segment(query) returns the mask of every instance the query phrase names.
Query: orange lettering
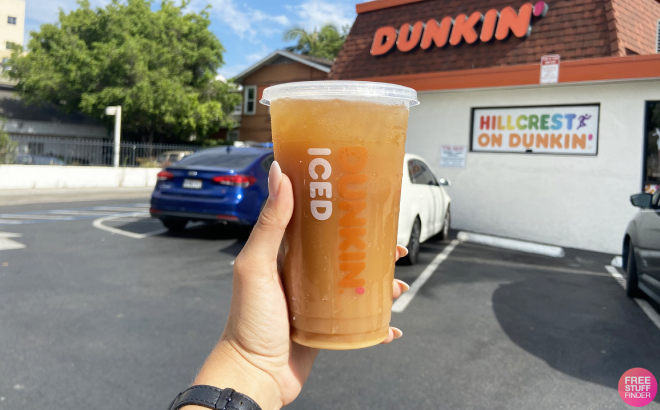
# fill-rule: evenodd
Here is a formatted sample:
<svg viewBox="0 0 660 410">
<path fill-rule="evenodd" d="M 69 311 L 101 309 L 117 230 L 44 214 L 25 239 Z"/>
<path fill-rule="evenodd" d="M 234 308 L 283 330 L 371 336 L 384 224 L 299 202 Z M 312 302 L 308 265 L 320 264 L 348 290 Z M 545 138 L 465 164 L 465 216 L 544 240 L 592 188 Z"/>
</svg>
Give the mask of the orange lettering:
<svg viewBox="0 0 660 410">
<path fill-rule="evenodd" d="M 495 37 L 499 40 L 503 40 L 507 38 L 510 31 L 517 37 L 521 38 L 526 37 L 531 33 L 531 20 L 533 7 L 531 3 L 526 3 L 521 6 L 518 14 L 512 7 L 508 6 L 501 10 L 496 32 Z"/>
<path fill-rule="evenodd" d="M 540 148 L 541 146 L 541 144 L 544 148 L 548 148 L 548 134 L 543 135 L 543 136 L 540 134 L 536 134 L 536 148 Z"/>
<path fill-rule="evenodd" d="M 411 28 L 410 24 L 403 24 L 400 29 L 397 43 L 397 47 L 400 51 L 405 52 L 411 51 L 418 45 L 421 38 L 424 27 L 424 22 L 418 21 Z"/>
<path fill-rule="evenodd" d="M 350 200 L 363 199 L 367 196 L 365 190 L 354 191 L 348 189 L 348 186 L 354 184 L 362 184 L 367 182 L 368 178 L 365 174 L 345 174 L 340 177 L 337 185 L 339 193 L 342 198 Z"/>
<path fill-rule="evenodd" d="M 340 166 L 345 172 L 352 173 L 356 173 L 361 171 L 366 165 L 368 157 L 368 150 L 364 147 L 350 147 L 348 148 L 341 148 L 339 152 L 339 162 Z"/>
<path fill-rule="evenodd" d="M 447 44 L 449 37 L 449 33 L 454 23 L 453 19 L 450 17 L 444 17 L 439 24 L 435 19 L 430 19 L 426 24 L 420 47 L 425 50 L 430 48 L 433 43 L 434 43 L 436 47 L 441 48 Z"/>
<path fill-rule="evenodd" d="M 344 238 L 339 246 L 340 250 L 344 251 L 348 250 L 351 246 L 355 246 L 358 250 L 363 250 L 366 248 L 366 244 L 360 237 L 366 235 L 366 229 L 362 228 L 340 228 L 339 233 L 340 237 Z"/>
<path fill-rule="evenodd" d="M 501 147 L 502 145 L 502 134 L 492 134 L 491 138 L 491 142 L 493 147 L 496 146 Z"/>
<path fill-rule="evenodd" d="M 363 262 L 351 262 L 347 263 L 340 263 L 339 267 L 340 271 L 349 272 L 344 278 L 340 281 L 339 286 L 343 288 L 352 288 L 361 287 L 365 285 L 365 280 L 361 278 L 360 279 L 356 279 L 360 272 L 364 270 L 367 265 Z"/>
<path fill-rule="evenodd" d="M 522 139 L 523 137 L 523 146 L 526 148 L 532 148 L 534 143 L 534 134 L 529 134 L 529 141 L 528 138 L 528 134 L 523 134 Z"/>
<path fill-rule="evenodd" d="M 343 210 L 350 211 L 341 217 L 339 221 L 339 225 L 345 227 L 363 226 L 367 223 L 365 218 L 356 218 L 366 207 L 366 201 L 340 201 L 339 208 Z"/>
<path fill-rule="evenodd" d="M 390 51 L 396 42 L 397 36 L 397 32 L 395 28 L 389 26 L 385 26 L 378 29 L 375 34 L 370 53 L 375 56 L 382 55 Z"/>
<path fill-rule="evenodd" d="M 473 12 L 469 18 L 464 14 L 457 15 L 451 35 L 450 42 L 451 45 L 458 45 L 463 38 L 467 44 L 472 44 L 478 40 L 478 36 L 474 27 L 483 20 L 483 15 L 479 12 Z"/>
<path fill-rule="evenodd" d="M 499 14 L 497 10 L 491 9 L 485 13 L 484 19 L 481 30 L 480 39 L 483 42 L 488 42 L 493 39 L 495 32 L 496 25 Z"/>
<path fill-rule="evenodd" d="M 340 253 L 339 258 L 342 261 L 357 261 L 362 260 L 366 258 L 366 253 L 364 252 L 342 252 L 344 253 Z"/>
<path fill-rule="evenodd" d="M 561 141 L 562 134 L 551 134 L 550 137 L 550 147 L 553 148 L 557 147 L 559 148 L 563 148 Z"/>
<path fill-rule="evenodd" d="M 478 138 L 478 143 L 481 147 L 485 147 L 489 145 L 490 141 L 490 139 L 489 135 L 484 133 L 485 134 L 481 134 Z"/>
<path fill-rule="evenodd" d="M 586 149 L 586 134 L 582 134 L 581 136 L 576 135 L 578 134 L 573 134 L 573 138 L 572 147 L 574 149 L 576 149 L 578 145 L 579 145 L 581 149 Z"/>
<path fill-rule="evenodd" d="M 521 138 L 519 134 L 512 133 L 511 135 L 510 133 L 509 143 L 509 147 L 514 148 L 519 146 L 521 142 Z"/>
</svg>

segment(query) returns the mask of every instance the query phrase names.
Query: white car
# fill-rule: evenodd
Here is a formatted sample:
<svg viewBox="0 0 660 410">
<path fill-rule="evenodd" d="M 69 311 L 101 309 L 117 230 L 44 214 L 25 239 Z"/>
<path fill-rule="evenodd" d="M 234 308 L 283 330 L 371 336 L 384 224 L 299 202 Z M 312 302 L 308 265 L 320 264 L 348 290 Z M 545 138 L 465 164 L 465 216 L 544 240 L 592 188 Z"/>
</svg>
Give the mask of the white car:
<svg viewBox="0 0 660 410">
<path fill-rule="evenodd" d="M 426 162 L 421 157 L 410 154 L 405 154 L 404 163 L 397 243 L 407 247 L 409 252 L 407 256 L 401 259 L 402 264 L 412 265 L 417 262 L 421 243 L 436 234 L 440 234 L 441 239 L 447 239 L 450 226 L 450 198 L 443 186 L 447 186 L 451 183 L 443 178 L 437 179 Z"/>
</svg>

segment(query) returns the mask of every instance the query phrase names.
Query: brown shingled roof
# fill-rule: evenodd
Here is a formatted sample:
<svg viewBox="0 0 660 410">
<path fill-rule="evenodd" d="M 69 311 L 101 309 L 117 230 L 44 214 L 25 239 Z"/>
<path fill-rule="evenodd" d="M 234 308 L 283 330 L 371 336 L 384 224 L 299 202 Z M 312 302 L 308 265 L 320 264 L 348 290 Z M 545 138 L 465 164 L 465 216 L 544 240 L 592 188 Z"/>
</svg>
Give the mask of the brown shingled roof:
<svg viewBox="0 0 660 410">
<path fill-rule="evenodd" d="M 560 54 L 563 61 L 627 55 L 655 53 L 656 23 L 660 16 L 660 4 L 655 0 L 548 0 L 549 10 L 545 17 L 533 21 L 531 36 L 524 38 L 511 37 L 504 41 L 481 42 L 423 50 L 418 47 L 409 53 L 403 53 L 396 49 L 382 56 L 375 57 L 369 54 L 375 31 L 381 26 L 392 26 L 398 29 L 404 23 L 413 23 L 434 18 L 439 21 L 446 16 L 455 17 L 461 13 L 469 14 L 476 11 L 484 13 L 490 9 L 502 10 L 505 6 L 511 6 L 518 10 L 520 6 L 529 1 L 519 0 L 426 0 L 360 13 L 330 73 L 330 79 L 351 79 L 400 75 L 530 64 L 538 63 L 544 54 Z"/>
</svg>

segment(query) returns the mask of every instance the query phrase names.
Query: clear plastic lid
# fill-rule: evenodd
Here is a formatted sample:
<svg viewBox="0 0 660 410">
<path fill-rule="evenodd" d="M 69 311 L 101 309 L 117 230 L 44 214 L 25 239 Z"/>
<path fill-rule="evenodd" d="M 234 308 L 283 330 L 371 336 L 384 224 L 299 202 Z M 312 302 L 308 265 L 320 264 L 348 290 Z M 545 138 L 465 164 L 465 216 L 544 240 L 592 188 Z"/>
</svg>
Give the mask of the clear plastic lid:
<svg viewBox="0 0 660 410">
<path fill-rule="evenodd" d="M 269 105 L 274 100 L 280 98 L 311 99 L 340 99 L 373 101 L 384 104 L 399 104 L 403 103 L 410 107 L 418 105 L 417 93 L 414 89 L 394 84 L 373 82 L 351 81 L 310 81 L 306 82 L 296 82 L 280 84 L 266 88 L 260 101 L 263 105 Z"/>
</svg>

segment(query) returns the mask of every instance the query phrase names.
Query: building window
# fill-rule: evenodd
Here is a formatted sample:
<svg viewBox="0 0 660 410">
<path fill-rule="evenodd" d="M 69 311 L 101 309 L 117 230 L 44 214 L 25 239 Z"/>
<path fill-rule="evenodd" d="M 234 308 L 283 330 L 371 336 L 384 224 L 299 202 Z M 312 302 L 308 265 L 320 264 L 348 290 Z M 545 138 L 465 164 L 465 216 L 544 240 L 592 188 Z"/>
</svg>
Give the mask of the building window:
<svg viewBox="0 0 660 410">
<path fill-rule="evenodd" d="M 660 20 L 657 21 L 656 34 L 656 53 L 660 53 Z"/>
<path fill-rule="evenodd" d="M 16 44 L 12 42 L 6 42 L 6 49 L 11 49 L 16 46 Z"/>
<path fill-rule="evenodd" d="M 8 24 L 11 24 L 16 25 L 17 23 L 17 18 L 15 17 L 8 16 Z"/>
<path fill-rule="evenodd" d="M 256 108 L 257 86 L 246 86 L 244 92 L 244 108 L 243 113 L 246 115 L 254 115 L 256 112 Z"/>
<path fill-rule="evenodd" d="M 660 189 L 660 100 L 653 102 L 647 102 L 644 153 L 645 164 L 644 171 L 644 191 L 652 193 Z"/>
</svg>

